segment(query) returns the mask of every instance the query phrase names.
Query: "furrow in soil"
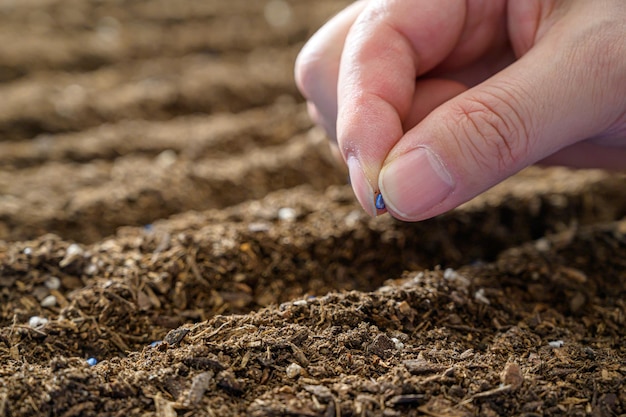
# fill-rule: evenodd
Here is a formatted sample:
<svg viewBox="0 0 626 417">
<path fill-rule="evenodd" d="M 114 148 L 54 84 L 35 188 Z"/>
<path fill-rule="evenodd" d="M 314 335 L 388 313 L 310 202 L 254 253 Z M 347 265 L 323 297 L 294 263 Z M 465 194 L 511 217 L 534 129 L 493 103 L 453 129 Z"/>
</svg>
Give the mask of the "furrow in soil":
<svg viewBox="0 0 626 417">
<path fill-rule="evenodd" d="M 0 45 L 0 82 L 10 82 L 33 72 L 58 71 L 76 72 L 90 71 L 120 62 L 159 57 L 180 57 L 199 53 L 218 57 L 238 52 L 248 52 L 264 47 L 286 46 L 301 43 L 330 15 L 339 10 L 347 2 L 331 1 L 319 1 L 314 11 L 305 3 L 299 1 L 279 2 L 278 19 L 273 18 L 271 6 L 266 2 L 232 1 L 215 1 L 199 2 L 194 0 L 171 2 L 163 1 L 158 4 L 139 2 L 125 2 L 123 8 L 113 2 L 62 1 L 19 1 L 0 6 L 0 38 L 4 40 Z M 292 22 L 308 22 L 302 25 L 280 21 L 280 13 L 286 14 Z"/>
</svg>

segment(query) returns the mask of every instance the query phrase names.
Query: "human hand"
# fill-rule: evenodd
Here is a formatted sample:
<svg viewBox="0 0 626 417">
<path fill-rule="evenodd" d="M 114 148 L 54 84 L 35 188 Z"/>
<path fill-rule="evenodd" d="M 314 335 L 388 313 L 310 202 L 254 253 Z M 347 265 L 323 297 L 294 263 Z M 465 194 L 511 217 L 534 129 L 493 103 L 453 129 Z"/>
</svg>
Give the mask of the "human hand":
<svg viewBox="0 0 626 417">
<path fill-rule="evenodd" d="M 626 2 L 622 0 L 514 0 L 360 0 L 346 8 L 316 33 L 299 54 L 295 72 L 298 85 L 308 102 L 310 114 L 335 141 L 347 165 L 357 200 L 371 216 L 385 212 L 374 203 L 381 192 L 387 209 L 394 217 L 409 221 L 422 220 L 448 211 L 533 163 L 541 163 L 626 170 Z"/>
</svg>

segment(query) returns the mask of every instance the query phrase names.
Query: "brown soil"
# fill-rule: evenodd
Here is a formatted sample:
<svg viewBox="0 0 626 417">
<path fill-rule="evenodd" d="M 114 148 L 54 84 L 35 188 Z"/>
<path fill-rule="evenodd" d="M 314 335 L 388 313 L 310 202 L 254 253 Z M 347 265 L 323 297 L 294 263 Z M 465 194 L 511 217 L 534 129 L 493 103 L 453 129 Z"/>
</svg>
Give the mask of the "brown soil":
<svg viewBox="0 0 626 417">
<path fill-rule="evenodd" d="M 312 127 L 292 79 L 293 58 L 308 35 L 347 1 L 154 0 L 138 1 L 25 0 L 0 4 L 0 364 L 0 416 L 381 416 L 562 415 L 604 417 L 626 415 L 626 219 L 626 177 L 599 171 L 531 168 L 455 211 L 429 221 L 408 225 L 385 216 L 370 220 L 354 201 L 343 169 L 334 165 L 322 133 Z M 282 27 L 269 24 L 286 6 L 292 16 Z"/>
</svg>

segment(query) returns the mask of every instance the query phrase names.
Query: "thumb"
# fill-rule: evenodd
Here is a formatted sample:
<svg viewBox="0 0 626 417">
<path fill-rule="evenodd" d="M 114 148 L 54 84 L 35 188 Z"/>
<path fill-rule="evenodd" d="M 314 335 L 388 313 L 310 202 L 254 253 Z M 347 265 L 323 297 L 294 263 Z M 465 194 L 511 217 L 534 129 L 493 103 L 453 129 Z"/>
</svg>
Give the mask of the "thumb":
<svg viewBox="0 0 626 417">
<path fill-rule="evenodd" d="M 590 71 L 588 64 L 593 66 L 593 50 L 568 52 L 566 48 L 553 48 L 546 42 L 528 52 L 525 56 L 483 83 L 461 94 L 439 107 L 403 136 L 387 156 L 379 176 L 379 187 L 388 211 L 398 219 L 416 221 L 432 217 L 454 208 L 522 169 L 570 145 L 603 132 L 619 117 L 619 112 L 623 110 L 623 97 L 614 91 L 618 75 L 602 71 L 609 65 Z M 573 58 L 573 54 L 590 57 L 582 61 Z"/>
</svg>

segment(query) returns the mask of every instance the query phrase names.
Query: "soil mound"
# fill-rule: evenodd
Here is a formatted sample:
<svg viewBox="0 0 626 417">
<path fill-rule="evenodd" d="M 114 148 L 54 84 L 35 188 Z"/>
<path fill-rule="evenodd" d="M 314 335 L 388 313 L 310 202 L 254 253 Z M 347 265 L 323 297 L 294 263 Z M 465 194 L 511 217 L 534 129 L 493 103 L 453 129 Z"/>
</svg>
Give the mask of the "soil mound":
<svg viewBox="0 0 626 417">
<path fill-rule="evenodd" d="M 130 1 L 32 0 L 0 4 L 0 277 L 0 416 L 391 416 L 556 415 L 606 417 L 626 414 L 626 177 L 605 172 L 530 168 L 455 211 L 425 222 L 407 225 L 384 215 L 372 220 L 359 208 L 346 181 L 346 171 L 334 163 L 322 133 L 313 127 L 293 83 L 292 68 L 296 52 L 319 25 L 348 2 L 291 0 Z"/>
</svg>

